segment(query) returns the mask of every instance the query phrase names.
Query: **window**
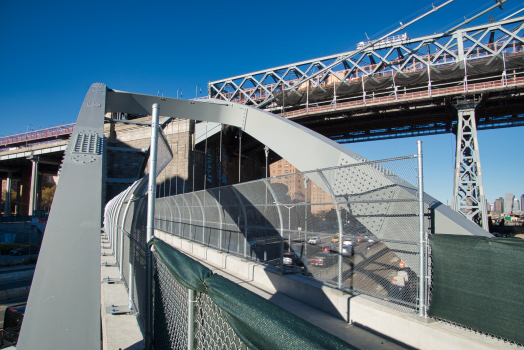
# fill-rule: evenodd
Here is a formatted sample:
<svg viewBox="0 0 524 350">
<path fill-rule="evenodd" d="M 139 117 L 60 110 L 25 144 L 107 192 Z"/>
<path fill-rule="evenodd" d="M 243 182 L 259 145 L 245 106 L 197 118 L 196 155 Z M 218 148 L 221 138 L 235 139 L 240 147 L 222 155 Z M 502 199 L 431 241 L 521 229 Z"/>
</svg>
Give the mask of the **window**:
<svg viewBox="0 0 524 350">
<path fill-rule="evenodd" d="M 273 170 L 273 174 L 274 173 L 277 171 Z"/>
<path fill-rule="evenodd" d="M 281 172 L 279 169 L 278 173 L 280 174 Z"/>
<path fill-rule="evenodd" d="M 285 173 L 288 173 L 290 171 L 286 170 L 285 169 Z"/>
<path fill-rule="evenodd" d="M 278 165 L 279 168 L 281 168 L 281 165 Z"/>
<path fill-rule="evenodd" d="M 289 164 L 285 164 L 285 167 L 289 167 Z"/>
</svg>

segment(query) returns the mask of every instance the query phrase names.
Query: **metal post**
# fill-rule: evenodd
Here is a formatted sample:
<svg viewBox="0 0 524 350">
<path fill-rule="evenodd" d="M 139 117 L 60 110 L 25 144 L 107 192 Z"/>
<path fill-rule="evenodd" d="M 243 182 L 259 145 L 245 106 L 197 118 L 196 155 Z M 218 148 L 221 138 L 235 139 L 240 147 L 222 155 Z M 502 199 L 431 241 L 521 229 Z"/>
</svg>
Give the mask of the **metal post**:
<svg viewBox="0 0 524 350">
<path fill-rule="evenodd" d="M 156 102 L 152 107 L 151 138 L 149 173 L 147 218 L 147 243 L 154 237 L 154 220 L 155 208 L 156 174 L 157 152 L 158 134 L 159 106 Z M 146 349 L 151 349 L 151 313 L 150 302 L 152 294 L 152 270 L 151 251 L 147 249 L 146 256 L 146 284 L 145 289 L 146 299 L 145 316 L 145 338 L 144 340 Z"/>
<path fill-rule="evenodd" d="M 306 112 L 308 115 L 309 111 L 309 82 L 306 82 L 307 86 L 306 87 Z"/>
<path fill-rule="evenodd" d="M 307 202 L 308 204 L 308 198 L 307 200 L 308 194 L 308 184 L 309 180 L 304 174 L 304 179 L 305 195 L 304 202 L 306 203 L 304 207 L 305 207 L 305 224 L 304 235 L 305 233 L 304 240 L 305 238 L 304 245 L 304 264 L 306 268 L 306 273 L 308 268 L 307 263 L 308 259 L 307 258 L 307 244 L 308 246 L 307 237 L 308 224 L 307 220 L 308 218 L 307 214 L 308 208 Z"/>
<path fill-rule="evenodd" d="M 193 122 L 194 127 L 193 128 L 192 147 L 193 155 L 192 170 L 193 168 L 192 186 L 192 190 L 194 193 L 195 189 L 195 163 L 196 151 L 195 147 L 196 129 L 196 122 Z"/>
<path fill-rule="evenodd" d="M 336 82 L 334 78 L 334 101 L 335 111 L 336 109 L 337 100 L 336 89 Z M 336 74 L 335 77 L 337 77 Z"/>
<path fill-rule="evenodd" d="M 29 211 L 27 215 L 32 216 L 36 207 L 37 192 L 38 178 L 38 157 L 34 157 L 32 160 L 31 186 L 30 189 L 30 196 Z"/>
<path fill-rule="evenodd" d="M 506 68 L 505 55 L 505 51 L 502 51 L 502 55 L 504 68 L 503 75 L 503 85 L 506 86 L 507 86 L 507 73 Z"/>
<path fill-rule="evenodd" d="M 337 219 L 339 228 L 339 244 L 338 271 L 337 286 L 340 290 L 342 287 L 342 282 L 343 260 L 342 254 L 343 244 L 343 226 L 342 221 L 339 204 L 335 194 L 330 183 L 329 183 L 327 179 L 322 171 L 316 171 L 320 177 L 324 182 L 329 193 L 334 202 L 335 210 L 337 215 Z"/>
<path fill-rule="evenodd" d="M 196 302 L 195 291 L 191 289 L 188 289 L 188 324 L 187 337 L 188 343 L 187 341 L 188 350 L 193 350 L 194 348 L 194 322 L 195 324 L 194 317 L 194 303 Z"/>
<path fill-rule="evenodd" d="M 364 77 L 364 73 L 362 76 L 362 81 L 363 97 L 363 102 L 365 106 L 366 104 L 366 93 L 365 88 Z"/>
<path fill-rule="evenodd" d="M 223 124 L 220 124 L 220 138 L 219 143 L 220 141 L 219 159 L 219 166 L 221 167 L 220 172 L 221 177 L 222 177 L 222 140 L 223 128 Z M 222 179 L 223 178 L 219 178 L 219 187 L 223 186 L 222 185 Z"/>
<path fill-rule="evenodd" d="M 239 132 L 239 178 L 238 183 L 241 183 L 241 147 L 242 133 L 242 129 L 240 129 Z"/>
<path fill-rule="evenodd" d="M 204 162 L 204 188 L 203 186 L 204 191 L 206 190 L 207 176 L 207 158 L 208 138 L 207 133 L 208 135 L 208 123 L 206 120 L 205 139 L 205 143 Z"/>
<path fill-rule="evenodd" d="M 395 81 L 395 75 L 396 75 L 394 71 L 392 74 L 393 80 L 393 84 L 395 96 L 395 100 L 399 99 L 398 98 L 397 91 L 397 87 Z"/>
<path fill-rule="evenodd" d="M 280 226 L 281 243 L 279 255 L 280 257 L 280 268 L 282 274 L 284 271 L 283 259 L 284 245 L 284 234 L 283 221 L 281 209 L 278 201 L 278 197 L 277 196 L 267 179 L 262 180 L 266 186 L 267 189 L 272 195 L 277 208 L 279 218 Z"/>
<path fill-rule="evenodd" d="M 176 189 L 175 190 L 175 194 L 178 195 L 178 186 L 179 168 L 178 164 L 179 160 L 179 146 L 180 126 L 180 119 L 177 119 L 177 141 L 176 164 L 176 172 L 175 185 Z"/>
<path fill-rule="evenodd" d="M 424 220 L 424 210 L 423 173 L 422 150 L 422 141 L 418 139 L 417 144 L 418 176 L 418 191 L 419 213 L 419 254 L 420 258 L 419 275 L 419 316 L 426 317 L 425 282 L 425 243 Z"/>
<path fill-rule="evenodd" d="M 11 205 L 10 200 L 11 200 L 12 180 L 12 172 L 8 172 L 7 178 L 6 181 L 6 193 L 4 207 L 4 216 L 10 216 L 11 210 Z"/>
</svg>

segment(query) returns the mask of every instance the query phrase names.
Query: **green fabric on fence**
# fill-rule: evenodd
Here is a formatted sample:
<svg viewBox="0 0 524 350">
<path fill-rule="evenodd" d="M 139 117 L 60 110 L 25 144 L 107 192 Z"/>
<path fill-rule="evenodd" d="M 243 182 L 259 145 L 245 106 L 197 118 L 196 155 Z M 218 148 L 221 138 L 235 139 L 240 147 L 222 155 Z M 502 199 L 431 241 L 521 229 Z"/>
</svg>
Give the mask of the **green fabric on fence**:
<svg viewBox="0 0 524 350">
<path fill-rule="evenodd" d="M 256 349 L 286 349 L 293 350 L 300 349 L 304 350 L 329 349 L 357 349 L 336 337 L 292 314 L 286 310 L 232 282 L 218 275 L 213 275 L 206 283 L 210 299 L 224 311 L 229 323 L 237 335 L 250 347 Z"/>
<path fill-rule="evenodd" d="M 160 240 L 156 239 L 152 242 L 154 245 L 157 253 L 177 281 L 185 287 L 201 292 L 206 292 L 206 287 L 204 286 L 204 282 L 213 275 L 211 270 L 187 256 Z"/>
<path fill-rule="evenodd" d="M 160 240 L 154 239 L 153 243 L 157 254 L 179 283 L 187 287 L 204 293 L 208 293 L 212 301 L 222 310 L 228 322 L 239 338 L 248 346 L 253 349 L 287 349 L 291 350 L 302 349 L 358 349 L 313 325 L 303 320 L 265 299 L 226 279 L 213 273 L 209 269 Z"/>
<path fill-rule="evenodd" d="M 522 323 L 524 312 L 524 240 L 513 238 L 494 238 L 474 236 L 450 235 L 440 235 L 436 234 L 429 236 L 431 247 L 433 267 L 432 298 L 428 312 L 429 316 L 444 319 L 483 332 L 522 344 L 524 344 L 524 333 Z"/>
</svg>

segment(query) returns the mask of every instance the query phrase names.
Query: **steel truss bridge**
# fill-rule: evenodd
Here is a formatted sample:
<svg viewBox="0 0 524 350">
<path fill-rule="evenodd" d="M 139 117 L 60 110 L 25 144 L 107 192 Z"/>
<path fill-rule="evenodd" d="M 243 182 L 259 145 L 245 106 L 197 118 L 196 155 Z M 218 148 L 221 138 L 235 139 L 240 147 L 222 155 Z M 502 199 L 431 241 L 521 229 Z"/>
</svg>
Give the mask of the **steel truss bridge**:
<svg viewBox="0 0 524 350">
<path fill-rule="evenodd" d="M 453 208 L 487 229 L 487 214 L 478 149 L 477 130 L 524 126 L 524 32 L 524 16 L 516 17 L 511 15 L 496 23 L 491 16 L 491 23 L 465 28 L 461 27 L 504 2 L 499 3 L 443 33 L 412 39 L 406 35 L 386 36 L 367 43 L 360 43 L 355 50 L 210 82 L 208 88 L 209 97 L 243 104 L 267 110 L 293 120 L 340 143 L 345 143 L 455 132 L 457 138 L 457 147 L 454 189 Z M 404 29 L 408 25 L 401 25 L 394 33 Z"/>
<path fill-rule="evenodd" d="M 450 1 L 436 7 L 378 39 L 359 43 L 355 50 L 254 72 L 208 83 L 208 97 L 258 108 L 286 117 L 339 143 L 345 143 L 455 132 L 457 136 L 457 148 L 453 208 L 487 229 L 487 217 L 478 149 L 477 130 L 524 126 L 524 16 L 515 17 L 522 9 L 497 22 L 490 16 L 490 23 L 464 28 L 471 21 L 504 4 L 507 0 L 498 0 L 494 5 L 445 32 L 412 39 L 406 34 L 392 35 L 405 30 L 408 26 L 447 5 Z M 0 138 L 0 147 L 19 146 L 29 142 L 40 142 L 69 135 L 74 127 L 69 125 Z M 134 117 L 125 113 L 117 116 L 126 119 Z"/>
</svg>

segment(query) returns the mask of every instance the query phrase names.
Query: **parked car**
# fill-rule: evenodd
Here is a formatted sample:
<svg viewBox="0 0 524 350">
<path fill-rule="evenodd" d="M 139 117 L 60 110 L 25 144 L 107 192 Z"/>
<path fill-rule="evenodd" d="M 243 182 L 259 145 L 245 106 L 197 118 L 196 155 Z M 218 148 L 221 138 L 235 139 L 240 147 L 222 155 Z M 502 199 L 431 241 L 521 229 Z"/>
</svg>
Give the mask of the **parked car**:
<svg viewBox="0 0 524 350">
<path fill-rule="evenodd" d="M 315 244 L 320 244 L 321 242 L 321 238 L 319 237 L 313 237 L 308 240 L 308 244 L 317 245 Z"/>
<path fill-rule="evenodd" d="M 24 246 L 10 251 L 10 255 L 21 255 L 34 254 L 38 253 L 40 248 L 35 246 Z"/>
<path fill-rule="evenodd" d="M 333 265 L 338 261 L 337 256 L 328 252 L 321 252 L 314 257 L 310 259 L 309 260 L 309 264 L 315 266 L 324 267 L 329 267 Z"/>
<path fill-rule="evenodd" d="M 13 344 L 17 343 L 25 311 L 26 307 L 25 305 L 19 305 L 17 306 L 9 307 L 5 310 L 3 326 L 2 333 L 2 344 L 5 345 L 4 340 Z"/>
</svg>

